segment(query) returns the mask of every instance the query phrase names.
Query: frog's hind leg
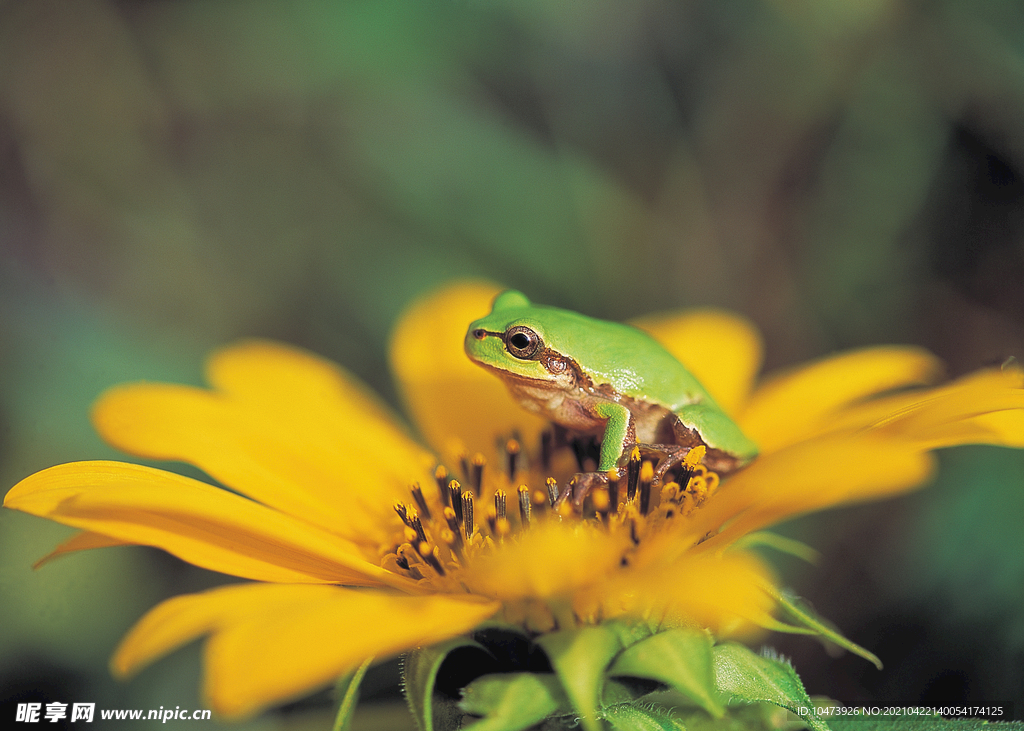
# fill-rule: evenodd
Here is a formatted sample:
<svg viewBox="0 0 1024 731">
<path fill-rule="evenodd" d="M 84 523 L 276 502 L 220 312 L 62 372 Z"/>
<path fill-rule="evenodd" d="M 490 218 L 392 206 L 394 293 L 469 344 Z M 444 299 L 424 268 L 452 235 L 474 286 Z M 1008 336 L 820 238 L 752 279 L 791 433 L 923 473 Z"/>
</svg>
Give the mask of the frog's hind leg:
<svg viewBox="0 0 1024 731">
<path fill-rule="evenodd" d="M 681 464 L 693 447 L 689 445 L 667 444 L 637 444 L 643 458 L 654 457 L 655 464 L 654 469 L 654 479 L 652 484 L 659 486 L 665 484 L 665 476 L 672 470 Z"/>
<path fill-rule="evenodd" d="M 702 463 L 709 469 L 722 475 L 731 473 L 757 455 L 757 447 L 740 430 L 738 426 L 719 410 L 704 404 L 699 403 L 685 406 L 677 413 L 674 428 L 676 445 L 690 448 L 702 445 L 708 449 Z M 723 449 L 720 445 L 731 445 L 730 450 Z"/>
</svg>

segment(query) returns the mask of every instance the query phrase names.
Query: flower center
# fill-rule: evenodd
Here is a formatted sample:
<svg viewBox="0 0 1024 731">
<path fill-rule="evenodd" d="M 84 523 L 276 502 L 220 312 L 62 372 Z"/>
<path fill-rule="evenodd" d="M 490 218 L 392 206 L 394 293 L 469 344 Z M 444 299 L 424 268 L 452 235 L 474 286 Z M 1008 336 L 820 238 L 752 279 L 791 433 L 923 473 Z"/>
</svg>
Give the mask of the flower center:
<svg viewBox="0 0 1024 731">
<path fill-rule="evenodd" d="M 604 474 L 593 472 L 594 442 L 560 439 L 546 430 L 534 459 L 527 459 L 518 438 L 505 439 L 499 452 L 503 470 L 489 469 L 484 455 L 464 455 L 458 460 L 463 481 L 456 478 L 442 465 L 437 466 L 434 483 L 425 490 L 418 482 L 410 487 L 411 500 L 393 504 L 399 520 L 393 542 L 383 550 L 382 566 L 397 573 L 457 591 L 460 587 L 458 573 L 478 556 L 492 553 L 508 542 L 515 542 L 534 526 L 550 521 L 585 523 L 598 530 L 628 532 L 631 547 L 621 560 L 624 567 L 630 563 L 630 554 L 646 536 L 661 529 L 666 522 L 684 519 L 700 507 L 718 486 L 719 476 L 700 463 L 706 448 L 697 446 L 666 469 L 665 453 L 656 446 L 639 445 L 633 448 L 625 466 Z"/>
</svg>

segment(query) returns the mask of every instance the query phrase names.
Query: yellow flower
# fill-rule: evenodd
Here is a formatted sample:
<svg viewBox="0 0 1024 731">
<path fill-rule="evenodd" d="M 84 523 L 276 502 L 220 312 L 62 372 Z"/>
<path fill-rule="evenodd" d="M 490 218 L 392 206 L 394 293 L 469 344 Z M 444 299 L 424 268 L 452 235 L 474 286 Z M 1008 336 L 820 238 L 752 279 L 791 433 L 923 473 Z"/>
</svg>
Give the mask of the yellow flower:
<svg viewBox="0 0 1024 731">
<path fill-rule="evenodd" d="M 205 693 L 218 713 L 239 717 L 323 686 L 372 657 L 383 657 L 464 634 L 491 618 L 538 632 L 590 624 L 618 616 L 640 617 L 667 626 L 698 623 L 722 635 L 778 624 L 771 618 L 773 589 L 768 569 L 737 540 L 789 516 L 846 502 L 878 498 L 920 485 L 933 471 L 928 449 L 970 442 L 1024 446 L 1024 377 L 1018 367 L 984 371 L 944 386 L 907 390 L 934 382 L 940 366 L 930 354 L 911 348 L 877 348 L 833 357 L 753 385 L 760 363 L 760 341 L 746 321 L 718 312 L 697 312 L 640 321 L 685 363 L 763 451 L 751 465 L 722 480 L 690 459 L 693 479 L 652 487 L 647 467 L 635 475 L 637 495 L 627 501 L 629 487 L 594 492 L 580 516 L 566 504 L 553 505 L 544 478 L 566 479 L 577 467 L 569 450 L 542 456 L 536 448 L 545 424 L 516 407 L 498 381 L 466 360 L 461 345 L 467 324 L 486 312 L 497 289 L 473 282 L 451 287 L 414 305 L 392 334 L 391 362 L 412 420 L 431 452 L 412 437 L 393 414 L 340 368 L 298 349 L 262 341 L 243 342 L 214 354 L 207 367 L 211 389 L 147 383 L 123 385 L 103 395 L 92 413 L 96 427 L 108 442 L 139 457 L 190 462 L 240 495 L 162 470 L 118 462 L 80 462 L 54 467 L 26 478 L 7 494 L 4 505 L 82 529 L 47 558 L 86 548 L 133 544 L 157 546 L 198 566 L 253 581 L 163 601 L 133 628 L 111 659 L 114 672 L 123 677 L 184 643 L 205 635 Z"/>
</svg>

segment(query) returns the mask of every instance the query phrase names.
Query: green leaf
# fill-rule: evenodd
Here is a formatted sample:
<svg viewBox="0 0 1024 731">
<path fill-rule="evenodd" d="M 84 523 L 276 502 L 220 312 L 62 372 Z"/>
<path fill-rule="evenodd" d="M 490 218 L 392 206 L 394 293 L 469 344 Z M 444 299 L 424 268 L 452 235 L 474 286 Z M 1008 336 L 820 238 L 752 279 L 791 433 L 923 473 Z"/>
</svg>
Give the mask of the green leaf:
<svg viewBox="0 0 1024 731">
<path fill-rule="evenodd" d="M 570 712 L 569 703 L 557 678 L 552 674 L 525 673 L 483 675 L 464 688 L 462 701 L 458 704 L 463 712 L 486 717 L 466 728 L 474 731 L 519 731 L 528 728 L 560 710 Z"/>
<path fill-rule="evenodd" d="M 695 702 L 715 717 L 721 717 L 724 712 L 716 694 L 712 653 L 712 640 L 705 632 L 691 628 L 675 628 L 654 635 L 632 645 L 619 654 L 609 671 L 609 675 L 628 676 L 651 679 L 664 683 Z"/>
<path fill-rule="evenodd" d="M 573 706 L 580 715 L 582 724 L 587 731 L 601 731 L 597 718 L 598 703 L 604 679 L 604 673 L 612 659 L 622 649 L 622 642 L 616 630 L 601 625 L 550 633 L 537 637 L 536 641 L 545 651 Z"/>
<path fill-rule="evenodd" d="M 617 731 L 686 731 L 686 727 L 679 721 L 663 713 L 659 713 L 640 706 L 624 704 L 609 707 L 604 710 L 602 715 L 613 727 Z"/>
<path fill-rule="evenodd" d="M 347 731 L 358 702 L 360 685 L 366 673 L 374 658 L 372 657 L 366 660 L 354 671 L 340 678 L 335 687 L 336 694 L 341 698 L 332 731 Z"/>
<path fill-rule="evenodd" d="M 688 731 L 805 731 L 806 724 L 790 712 L 773 704 L 765 703 L 754 704 L 731 707 L 722 719 L 714 719 L 700 709 L 678 709 L 673 716 L 686 727 Z"/>
<path fill-rule="evenodd" d="M 778 603 L 781 608 L 795 620 L 813 631 L 821 637 L 870 661 L 880 670 L 883 666 L 881 660 L 868 650 L 858 645 L 845 637 L 819 617 L 800 599 L 787 593 L 781 593 L 772 589 L 768 592 Z"/>
<path fill-rule="evenodd" d="M 815 731 L 829 731 L 829 727 L 814 713 L 814 706 L 793 667 L 787 662 L 756 654 L 744 646 L 734 643 L 727 643 L 715 647 L 713 651 L 715 678 L 719 690 L 731 696 L 730 703 L 748 703 L 765 702 L 780 706 L 796 714 Z"/>
<path fill-rule="evenodd" d="M 434 692 L 438 671 L 446 658 L 452 651 L 462 648 L 472 647 L 487 652 L 482 645 L 466 637 L 456 637 L 446 642 L 413 651 L 405 655 L 403 665 L 403 690 L 412 713 L 420 731 L 451 731 L 458 728 L 461 722 L 462 714 L 455 699 L 444 698 Z"/>
<path fill-rule="evenodd" d="M 626 703 L 632 703 L 653 693 L 664 691 L 665 687 L 662 683 L 648 679 L 633 677 L 622 677 L 616 678 L 606 677 L 601 696 L 601 706 L 606 707 Z"/>
</svg>

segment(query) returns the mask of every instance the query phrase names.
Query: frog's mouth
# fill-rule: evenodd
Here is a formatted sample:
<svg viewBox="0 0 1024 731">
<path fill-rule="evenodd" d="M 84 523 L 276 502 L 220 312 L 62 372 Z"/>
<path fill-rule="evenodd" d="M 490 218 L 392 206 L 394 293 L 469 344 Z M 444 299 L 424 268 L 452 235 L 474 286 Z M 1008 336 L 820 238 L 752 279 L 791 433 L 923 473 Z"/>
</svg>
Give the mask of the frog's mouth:
<svg viewBox="0 0 1024 731">
<path fill-rule="evenodd" d="M 536 358 L 551 377 L 547 378 L 536 378 L 502 369 L 482 361 L 474 360 L 477 365 L 490 371 L 503 381 L 510 388 L 516 387 L 549 392 L 573 392 L 590 383 L 590 379 L 583 374 L 574 363 L 551 351 L 545 349 Z"/>
</svg>

